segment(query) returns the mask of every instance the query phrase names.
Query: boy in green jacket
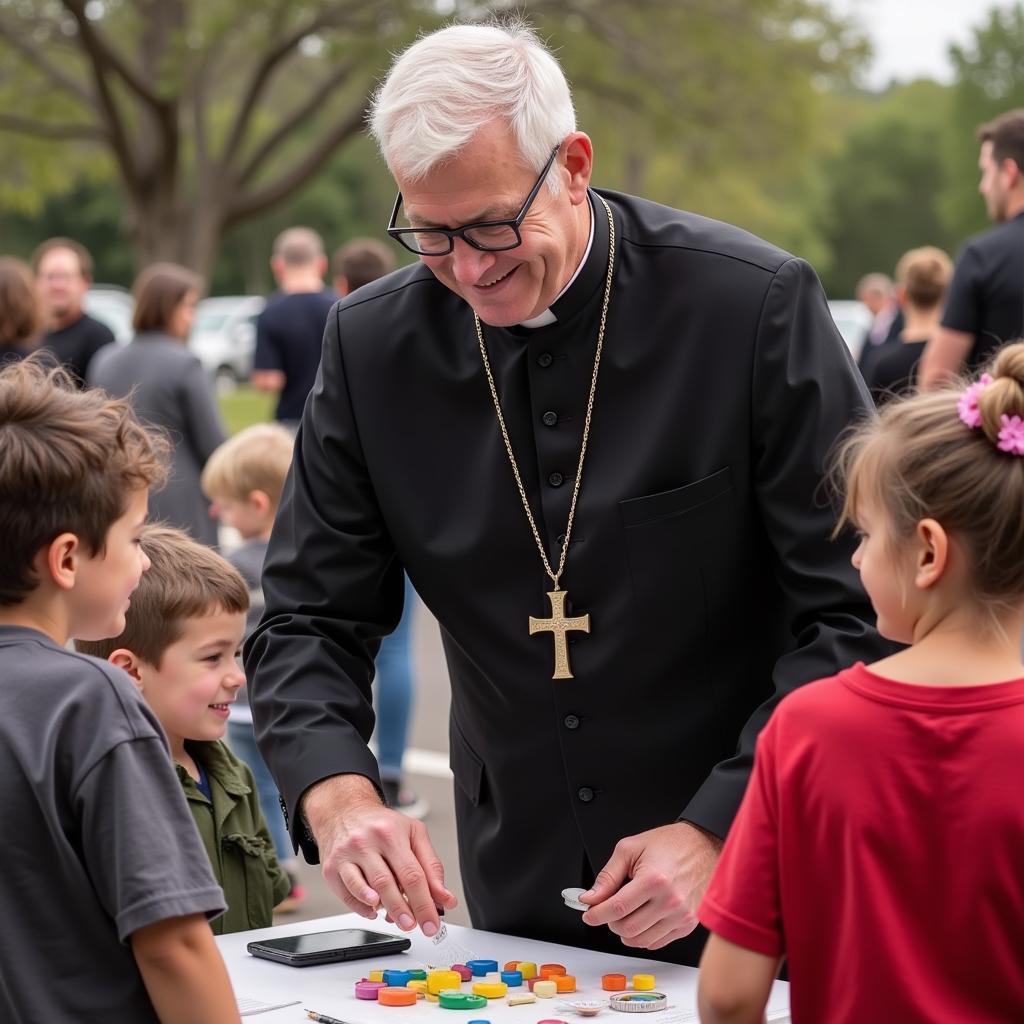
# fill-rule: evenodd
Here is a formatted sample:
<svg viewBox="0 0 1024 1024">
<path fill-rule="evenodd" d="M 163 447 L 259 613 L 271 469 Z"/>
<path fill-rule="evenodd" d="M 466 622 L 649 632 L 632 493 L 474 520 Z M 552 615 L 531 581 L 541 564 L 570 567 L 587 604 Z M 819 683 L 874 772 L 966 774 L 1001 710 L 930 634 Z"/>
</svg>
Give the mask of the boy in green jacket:
<svg viewBox="0 0 1024 1024">
<path fill-rule="evenodd" d="M 229 909 L 211 924 L 217 934 L 270 926 L 274 906 L 288 894 L 291 883 L 279 865 L 259 804 L 252 772 L 223 743 L 229 710 L 245 680 L 237 659 L 249 603 L 248 588 L 240 574 L 218 554 L 176 529 L 152 526 L 143 529 L 140 543 L 152 566 L 132 595 L 124 631 L 114 639 L 75 643 L 78 650 L 107 660 L 130 674 L 166 732 L 179 780 Z"/>
</svg>

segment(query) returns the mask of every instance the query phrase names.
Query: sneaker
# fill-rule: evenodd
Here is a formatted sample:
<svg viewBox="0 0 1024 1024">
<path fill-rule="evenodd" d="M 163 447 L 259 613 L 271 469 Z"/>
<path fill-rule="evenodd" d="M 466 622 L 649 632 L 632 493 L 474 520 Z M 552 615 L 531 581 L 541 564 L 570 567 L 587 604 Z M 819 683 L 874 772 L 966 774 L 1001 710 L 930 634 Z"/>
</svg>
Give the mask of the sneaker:
<svg viewBox="0 0 1024 1024">
<path fill-rule="evenodd" d="M 284 914 L 290 913 L 298 910 L 306 898 L 307 893 L 304 887 L 293 873 L 287 872 L 291 884 L 291 888 L 288 895 L 274 908 L 275 913 Z"/>
<path fill-rule="evenodd" d="M 421 798 L 413 791 L 401 785 L 398 780 L 388 779 L 382 779 L 382 788 L 387 806 L 417 820 L 421 820 L 426 817 L 429 811 L 429 805 L 425 799 Z"/>
</svg>

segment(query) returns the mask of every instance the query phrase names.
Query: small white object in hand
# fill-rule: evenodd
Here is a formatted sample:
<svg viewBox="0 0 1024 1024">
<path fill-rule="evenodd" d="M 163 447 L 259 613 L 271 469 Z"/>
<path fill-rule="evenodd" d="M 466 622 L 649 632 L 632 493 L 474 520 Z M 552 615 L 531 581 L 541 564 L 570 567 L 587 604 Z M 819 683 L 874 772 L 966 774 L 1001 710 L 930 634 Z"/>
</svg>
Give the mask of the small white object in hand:
<svg viewBox="0 0 1024 1024">
<path fill-rule="evenodd" d="M 589 905 L 579 901 L 579 896 L 588 890 L 578 887 L 570 887 L 562 890 L 562 896 L 566 906 L 576 910 L 585 911 L 589 909 Z"/>
</svg>

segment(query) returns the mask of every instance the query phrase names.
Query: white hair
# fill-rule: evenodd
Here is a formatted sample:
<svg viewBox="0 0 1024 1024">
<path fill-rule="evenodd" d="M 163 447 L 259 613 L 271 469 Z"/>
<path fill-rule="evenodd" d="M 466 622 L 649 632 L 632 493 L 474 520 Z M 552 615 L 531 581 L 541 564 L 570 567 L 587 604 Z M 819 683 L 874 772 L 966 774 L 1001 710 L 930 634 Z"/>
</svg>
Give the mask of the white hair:
<svg viewBox="0 0 1024 1024">
<path fill-rule="evenodd" d="M 502 27 L 491 25 L 454 25 L 423 37 L 398 56 L 373 99 L 369 119 L 370 129 L 392 174 L 414 182 L 460 151 L 481 128 L 497 120 L 507 121 L 525 163 L 539 173 L 550 156 L 552 149 L 577 127 L 569 86 L 557 61 L 527 24 L 521 22 Z M 558 176 L 548 176 L 548 188 L 557 194 Z"/>
</svg>

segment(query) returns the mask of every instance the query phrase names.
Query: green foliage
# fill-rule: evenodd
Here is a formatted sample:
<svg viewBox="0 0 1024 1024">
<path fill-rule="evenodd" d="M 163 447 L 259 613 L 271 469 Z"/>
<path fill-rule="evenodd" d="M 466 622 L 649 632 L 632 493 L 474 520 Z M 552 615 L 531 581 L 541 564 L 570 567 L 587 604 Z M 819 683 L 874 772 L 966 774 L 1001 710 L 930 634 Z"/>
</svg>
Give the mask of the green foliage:
<svg viewBox="0 0 1024 1024">
<path fill-rule="evenodd" d="M 831 259 L 821 272 L 827 291 L 835 296 L 852 295 L 857 281 L 867 272 L 878 271 L 891 274 L 899 257 L 909 248 L 927 244 L 948 248 L 953 240 L 942 218 L 939 201 L 946 185 L 946 172 L 942 157 L 948 120 L 948 90 L 932 81 L 922 81 L 891 89 L 866 111 L 846 139 L 845 147 L 824 164 L 825 193 L 821 225 Z"/>
<path fill-rule="evenodd" d="M 1016 3 L 1007 7 L 991 9 L 975 31 L 973 40 L 966 47 L 953 47 L 951 52 L 956 78 L 952 90 L 945 157 L 949 172 L 949 187 L 942 199 L 942 212 L 951 232 L 959 241 L 987 226 L 984 206 L 977 192 L 979 177 L 976 132 L 979 125 L 1008 110 L 1024 106 L 1024 5 Z"/>
</svg>

